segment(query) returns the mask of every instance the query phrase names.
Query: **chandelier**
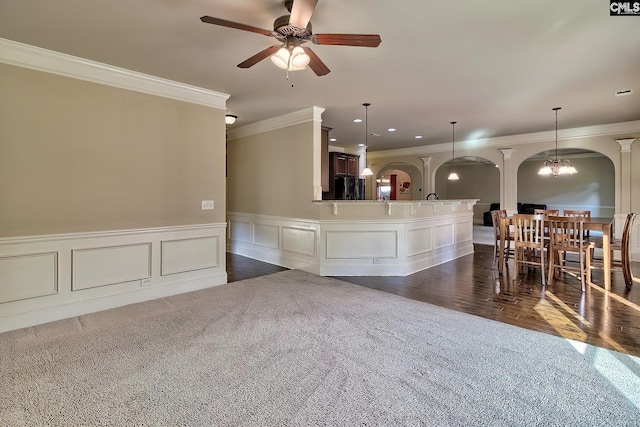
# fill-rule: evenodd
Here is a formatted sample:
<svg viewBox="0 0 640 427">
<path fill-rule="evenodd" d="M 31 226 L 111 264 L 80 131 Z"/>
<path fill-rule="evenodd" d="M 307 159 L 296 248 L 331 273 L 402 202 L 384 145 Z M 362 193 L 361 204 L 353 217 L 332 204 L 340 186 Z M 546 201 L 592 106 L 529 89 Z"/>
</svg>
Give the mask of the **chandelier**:
<svg viewBox="0 0 640 427">
<path fill-rule="evenodd" d="M 558 129 L 558 111 L 562 107 L 556 107 L 552 109 L 556 112 L 555 137 L 555 159 L 548 159 L 544 162 L 543 167 L 539 170 L 538 175 L 551 175 L 555 176 L 562 175 L 568 175 L 577 173 L 576 169 L 571 163 L 568 159 L 558 159 L 557 135 Z"/>
</svg>

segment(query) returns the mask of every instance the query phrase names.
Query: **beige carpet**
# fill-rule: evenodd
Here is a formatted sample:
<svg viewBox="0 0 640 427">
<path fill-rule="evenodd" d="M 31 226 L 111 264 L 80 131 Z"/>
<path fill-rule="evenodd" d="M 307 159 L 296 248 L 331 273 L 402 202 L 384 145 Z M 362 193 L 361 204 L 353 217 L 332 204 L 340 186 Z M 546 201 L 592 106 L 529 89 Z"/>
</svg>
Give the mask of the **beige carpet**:
<svg viewBox="0 0 640 427">
<path fill-rule="evenodd" d="M 640 359 L 489 320 L 298 271 L 285 272 L 6 333 L 0 335 L 0 425 L 5 426 L 412 426 L 449 426 L 636 426 L 640 425 Z"/>
</svg>

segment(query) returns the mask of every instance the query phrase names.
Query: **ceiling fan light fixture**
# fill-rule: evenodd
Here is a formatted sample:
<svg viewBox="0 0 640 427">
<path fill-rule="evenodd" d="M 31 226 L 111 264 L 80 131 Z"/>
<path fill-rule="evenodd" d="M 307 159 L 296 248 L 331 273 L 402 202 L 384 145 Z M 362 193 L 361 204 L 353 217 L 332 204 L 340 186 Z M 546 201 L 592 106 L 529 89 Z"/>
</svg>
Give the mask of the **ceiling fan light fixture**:
<svg viewBox="0 0 640 427">
<path fill-rule="evenodd" d="M 289 60 L 290 55 L 288 49 L 282 46 L 275 54 L 271 55 L 271 59 L 274 64 L 278 67 L 285 70 L 288 68 Z"/>
<path fill-rule="evenodd" d="M 294 69 L 304 69 L 308 65 L 310 61 L 310 57 L 306 54 L 303 48 L 297 45 L 292 51 L 291 56 L 291 64 Z"/>
<path fill-rule="evenodd" d="M 274 38 L 284 44 L 280 46 L 276 45 L 265 48 L 237 65 L 240 68 L 249 68 L 270 57 L 275 66 L 288 71 L 303 70 L 308 66 L 318 76 L 323 76 L 330 73 L 330 69 L 322 61 L 309 47 L 296 49 L 303 43 L 310 42 L 317 45 L 353 46 L 374 48 L 379 46 L 382 41 L 379 34 L 314 34 L 310 20 L 316 8 L 317 0 L 285 0 L 284 5 L 289 13 L 276 19 L 273 24 L 273 31 L 207 15 L 200 17 L 200 22 L 255 33 Z"/>
<path fill-rule="evenodd" d="M 302 47 L 296 46 L 292 48 L 289 46 L 282 46 L 275 54 L 271 55 L 272 62 L 279 68 L 290 71 L 304 70 L 310 61 L 310 57 L 306 53 Z"/>
</svg>

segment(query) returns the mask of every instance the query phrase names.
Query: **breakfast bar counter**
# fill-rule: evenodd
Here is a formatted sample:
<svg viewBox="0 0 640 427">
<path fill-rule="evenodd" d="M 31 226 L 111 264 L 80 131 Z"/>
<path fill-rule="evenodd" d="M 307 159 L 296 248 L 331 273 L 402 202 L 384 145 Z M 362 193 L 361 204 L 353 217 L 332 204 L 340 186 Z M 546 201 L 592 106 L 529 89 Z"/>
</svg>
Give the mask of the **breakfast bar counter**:
<svg viewBox="0 0 640 427">
<path fill-rule="evenodd" d="M 478 199 L 457 200 L 411 200 L 403 201 L 331 200 L 313 201 L 313 218 L 286 218 L 228 213 L 229 229 L 228 251 L 286 267 L 299 269 L 323 276 L 405 276 L 468 254 L 473 253 L 473 207 Z"/>
</svg>

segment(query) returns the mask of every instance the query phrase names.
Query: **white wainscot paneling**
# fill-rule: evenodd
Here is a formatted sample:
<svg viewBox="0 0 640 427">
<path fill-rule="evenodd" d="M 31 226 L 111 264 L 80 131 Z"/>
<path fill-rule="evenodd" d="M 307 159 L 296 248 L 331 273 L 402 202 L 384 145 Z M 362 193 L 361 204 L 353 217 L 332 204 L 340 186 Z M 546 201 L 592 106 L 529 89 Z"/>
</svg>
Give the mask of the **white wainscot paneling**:
<svg viewBox="0 0 640 427">
<path fill-rule="evenodd" d="M 217 236 L 203 237 L 162 241 L 161 246 L 162 255 L 161 268 L 161 276 L 179 273 L 217 267 L 218 265 L 218 247 L 219 241 Z"/>
<path fill-rule="evenodd" d="M 225 240 L 226 224 L 203 224 L 156 228 L 20 237 L 0 239 L 0 332 L 6 331 L 143 301 L 216 286 L 227 282 L 226 261 L 223 244 Z M 162 276 L 163 268 L 165 273 L 180 273 Z"/>
<path fill-rule="evenodd" d="M 435 227 L 434 240 L 434 247 L 437 249 L 453 245 L 454 243 L 454 224 L 445 224 L 443 225 L 438 225 Z"/>
<path fill-rule="evenodd" d="M 229 236 L 230 240 L 246 243 L 251 243 L 251 223 L 246 221 L 230 220 L 229 223 Z"/>
<path fill-rule="evenodd" d="M 407 233 L 407 255 L 412 256 L 429 252 L 433 249 L 433 227 L 425 227 L 409 230 Z"/>
<path fill-rule="evenodd" d="M 310 256 L 316 256 L 316 251 L 317 235 L 316 230 L 294 227 L 288 227 L 286 226 L 282 228 L 282 250 L 285 251 Z"/>
<path fill-rule="evenodd" d="M 363 230 L 361 231 L 327 231 L 327 259 L 354 259 L 377 258 L 398 258 L 398 233 L 394 230 L 383 231 L 369 230 Z"/>
<path fill-rule="evenodd" d="M 254 223 L 253 228 L 253 244 L 270 248 L 275 249 L 279 249 L 279 227 L 276 225 L 264 224 L 260 224 Z"/>
<path fill-rule="evenodd" d="M 474 239 L 472 234 L 473 228 L 471 222 L 457 222 L 455 228 L 455 242 L 458 243 L 464 242 Z"/>
<path fill-rule="evenodd" d="M 58 252 L 52 252 L 50 253 L 29 254 L 17 256 L 0 257 L 0 303 L 15 301 L 36 297 L 54 294 L 58 291 Z"/>
<path fill-rule="evenodd" d="M 151 243 L 138 244 L 73 250 L 73 266 L 72 287 L 74 291 L 108 285 L 127 282 L 151 277 Z"/>
</svg>

